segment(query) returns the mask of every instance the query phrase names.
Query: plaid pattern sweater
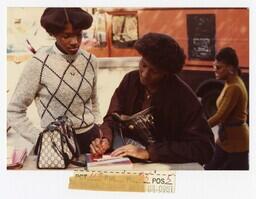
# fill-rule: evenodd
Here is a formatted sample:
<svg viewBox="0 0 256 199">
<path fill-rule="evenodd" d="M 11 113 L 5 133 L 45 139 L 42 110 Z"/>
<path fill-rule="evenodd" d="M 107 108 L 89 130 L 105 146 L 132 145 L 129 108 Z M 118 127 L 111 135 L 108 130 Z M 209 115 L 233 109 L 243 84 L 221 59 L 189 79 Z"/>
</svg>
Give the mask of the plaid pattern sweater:
<svg viewBox="0 0 256 199">
<path fill-rule="evenodd" d="M 59 51 L 55 45 L 54 46 L 41 48 L 27 64 L 24 69 L 21 75 L 8 107 L 8 123 L 14 130 L 33 143 L 36 142 L 38 135 L 41 130 L 36 128 L 26 115 L 27 107 L 35 100 L 36 106 L 41 119 L 41 127 L 44 128 L 51 122 L 55 120 L 58 116 L 67 115 L 73 122 L 77 134 L 88 131 L 92 127 L 94 123 L 99 123 L 100 121 L 99 107 L 97 95 L 97 88 L 96 84 L 97 80 L 97 62 L 95 57 L 88 53 L 80 50 L 74 55 L 66 55 Z"/>
</svg>

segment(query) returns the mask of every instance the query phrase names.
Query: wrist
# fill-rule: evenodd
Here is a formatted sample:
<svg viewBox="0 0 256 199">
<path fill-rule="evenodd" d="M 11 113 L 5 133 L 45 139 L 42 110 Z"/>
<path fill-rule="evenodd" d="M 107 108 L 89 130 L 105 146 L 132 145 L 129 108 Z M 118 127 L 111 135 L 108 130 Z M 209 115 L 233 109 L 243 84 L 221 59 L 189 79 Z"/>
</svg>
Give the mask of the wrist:
<svg viewBox="0 0 256 199">
<path fill-rule="evenodd" d="M 150 158 L 149 152 L 145 149 L 144 150 L 144 160 L 149 160 Z"/>
</svg>

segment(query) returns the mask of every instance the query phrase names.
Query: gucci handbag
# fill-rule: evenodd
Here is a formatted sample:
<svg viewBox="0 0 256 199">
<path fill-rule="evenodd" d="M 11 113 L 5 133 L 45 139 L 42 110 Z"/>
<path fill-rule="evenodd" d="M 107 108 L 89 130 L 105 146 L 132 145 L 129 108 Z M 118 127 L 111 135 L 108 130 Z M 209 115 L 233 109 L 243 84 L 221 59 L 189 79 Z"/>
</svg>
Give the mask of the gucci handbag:
<svg viewBox="0 0 256 199">
<path fill-rule="evenodd" d="M 72 122 L 65 116 L 60 116 L 53 122 L 49 124 L 39 136 L 35 147 L 35 151 L 34 151 L 37 156 L 37 168 L 42 169 L 63 169 L 67 168 L 69 164 L 73 164 L 79 166 L 85 166 L 85 163 L 78 162 L 73 160 L 79 157 L 79 148 L 76 139 L 74 130 L 72 127 Z"/>
</svg>

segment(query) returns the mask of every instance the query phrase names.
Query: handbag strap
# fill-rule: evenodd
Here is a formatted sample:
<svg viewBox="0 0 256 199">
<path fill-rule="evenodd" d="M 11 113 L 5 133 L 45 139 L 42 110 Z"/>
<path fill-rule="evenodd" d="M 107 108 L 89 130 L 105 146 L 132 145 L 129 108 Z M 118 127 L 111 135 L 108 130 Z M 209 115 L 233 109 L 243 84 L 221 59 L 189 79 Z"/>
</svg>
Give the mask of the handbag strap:
<svg viewBox="0 0 256 199">
<path fill-rule="evenodd" d="M 87 164 L 84 162 L 77 161 L 71 160 L 69 160 L 69 163 L 74 165 L 77 166 L 82 167 L 86 167 Z"/>
<path fill-rule="evenodd" d="M 59 117 L 57 120 L 51 123 L 47 126 L 45 130 L 40 133 L 35 146 L 34 153 L 35 155 L 39 155 L 39 151 L 42 144 L 43 134 L 49 131 L 54 131 L 54 130 L 58 131 L 63 140 L 63 138 L 64 138 L 67 144 L 67 145 L 71 152 L 73 156 L 74 157 L 78 158 L 80 154 L 79 148 L 76 135 L 74 130 L 71 126 L 71 125 L 66 124 L 66 122 L 71 122 L 66 118 Z M 78 161 L 70 160 L 67 154 L 62 150 L 61 150 L 57 147 L 55 142 L 52 142 L 54 150 L 57 150 L 55 151 L 64 158 L 65 164 L 65 165 L 72 164 L 76 166 L 82 167 L 86 167 L 86 162 L 82 162 Z M 74 141 L 75 149 L 72 145 L 67 137 L 72 137 Z"/>
<path fill-rule="evenodd" d="M 40 133 L 35 146 L 34 151 L 34 155 L 38 155 L 38 151 L 41 144 L 42 136 L 43 136 L 42 133 L 43 132 Z"/>
</svg>

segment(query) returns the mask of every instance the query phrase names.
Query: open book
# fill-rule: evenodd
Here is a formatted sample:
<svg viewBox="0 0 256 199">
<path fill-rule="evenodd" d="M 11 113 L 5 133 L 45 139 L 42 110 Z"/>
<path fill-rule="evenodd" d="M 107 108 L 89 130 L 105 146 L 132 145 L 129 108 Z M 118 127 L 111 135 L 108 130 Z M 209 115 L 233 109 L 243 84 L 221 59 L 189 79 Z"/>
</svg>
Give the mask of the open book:
<svg viewBox="0 0 256 199">
<path fill-rule="evenodd" d="M 128 157 L 112 157 L 109 155 L 103 155 L 102 158 L 93 158 L 92 154 L 88 153 L 84 156 L 86 156 L 87 166 L 87 170 L 92 171 L 115 171 L 120 170 L 118 171 L 127 170 L 131 170 L 133 166 L 132 162 L 131 161 Z"/>
</svg>

